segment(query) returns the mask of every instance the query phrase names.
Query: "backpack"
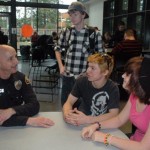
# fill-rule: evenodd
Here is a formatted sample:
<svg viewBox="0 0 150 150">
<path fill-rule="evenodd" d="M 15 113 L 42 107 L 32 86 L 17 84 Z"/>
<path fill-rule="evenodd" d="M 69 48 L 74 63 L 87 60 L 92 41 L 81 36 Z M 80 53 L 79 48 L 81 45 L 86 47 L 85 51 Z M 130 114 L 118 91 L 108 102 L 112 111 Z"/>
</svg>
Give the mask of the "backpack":
<svg viewBox="0 0 150 150">
<path fill-rule="evenodd" d="M 89 38 L 90 48 L 88 49 L 88 53 L 91 54 L 95 53 L 95 43 L 96 31 L 94 27 L 92 27 L 88 26 L 89 34 Z M 66 39 L 67 46 L 65 48 L 65 54 L 66 52 L 69 47 L 69 42 L 71 35 L 71 34 L 73 27 L 67 27 L 64 33 L 64 37 L 66 37 L 66 33 L 68 28 L 70 32 L 68 38 L 66 38 L 67 40 Z"/>
</svg>

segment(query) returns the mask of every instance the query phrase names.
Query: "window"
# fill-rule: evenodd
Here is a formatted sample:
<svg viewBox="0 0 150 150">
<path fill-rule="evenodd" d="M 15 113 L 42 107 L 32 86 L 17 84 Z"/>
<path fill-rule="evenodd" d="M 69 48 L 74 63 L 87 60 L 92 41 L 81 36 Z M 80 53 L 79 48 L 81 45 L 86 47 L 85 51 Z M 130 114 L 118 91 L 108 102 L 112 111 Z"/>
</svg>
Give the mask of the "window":
<svg viewBox="0 0 150 150">
<path fill-rule="evenodd" d="M 115 9 L 115 15 L 126 14 L 128 13 L 128 0 L 116 0 L 115 3 L 115 7 L 117 7 L 117 9 Z"/>
<path fill-rule="evenodd" d="M 51 3 L 56 4 L 60 1 L 58 0 L 16 0 L 16 2 L 29 2 L 42 3 Z"/>
<path fill-rule="evenodd" d="M 104 15 L 105 17 L 109 17 L 114 15 L 114 0 L 112 2 L 111 0 L 109 4 L 109 2 L 105 2 L 104 5 L 104 10 L 108 10 L 106 11 L 104 11 Z"/>
<path fill-rule="evenodd" d="M 45 34 L 50 35 L 52 31 L 57 30 L 57 11 L 56 9 L 52 9 L 46 8 L 48 9 L 44 8 L 39 8 L 38 11 L 38 17 L 37 15 L 38 19 L 38 23 L 39 33 L 40 35 Z"/>
<path fill-rule="evenodd" d="M 112 35 L 113 33 L 112 34 L 114 21 L 113 19 L 105 19 L 103 24 L 107 24 L 107 26 L 103 26 L 103 33 L 108 32 L 110 32 Z"/>
<path fill-rule="evenodd" d="M 0 12 L 10 12 L 11 10 L 10 6 L 0 6 Z"/>
<path fill-rule="evenodd" d="M 122 10 L 126 12 L 128 9 L 128 0 L 123 0 L 122 3 Z"/>
<path fill-rule="evenodd" d="M 143 37 L 144 36 L 142 31 L 143 23 L 142 23 L 144 19 L 142 15 L 138 15 L 135 17 L 136 19 L 135 23 L 136 25 L 135 29 L 137 33 L 137 37 L 142 39 Z"/>
<path fill-rule="evenodd" d="M 78 0 L 16 0 L 16 2 L 29 2 L 42 3 L 56 4 L 60 3 L 61 4 L 70 4 L 70 3 Z"/>
<path fill-rule="evenodd" d="M 9 39 L 9 13 L 0 13 L 0 23 L 1 31 L 4 32 L 4 35 L 7 35 Z M 9 42 L 9 41 L 8 40 L 8 42 Z"/>
<path fill-rule="evenodd" d="M 137 0 L 137 11 L 143 11 L 144 5 L 144 0 Z"/>
<path fill-rule="evenodd" d="M 18 7 L 16 8 L 17 26 L 17 49 L 20 49 L 20 45 L 28 44 L 30 44 L 26 42 L 30 42 L 30 38 L 31 37 L 27 38 L 22 37 L 20 30 L 24 24 L 28 24 L 32 26 L 33 30 L 38 32 L 39 35 L 44 35 L 42 34 L 51 35 L 52 30 L 53 31 L 57 31 L 57 9 L 44 8 L 40 8 L 24 7 Z"/>
</svg>

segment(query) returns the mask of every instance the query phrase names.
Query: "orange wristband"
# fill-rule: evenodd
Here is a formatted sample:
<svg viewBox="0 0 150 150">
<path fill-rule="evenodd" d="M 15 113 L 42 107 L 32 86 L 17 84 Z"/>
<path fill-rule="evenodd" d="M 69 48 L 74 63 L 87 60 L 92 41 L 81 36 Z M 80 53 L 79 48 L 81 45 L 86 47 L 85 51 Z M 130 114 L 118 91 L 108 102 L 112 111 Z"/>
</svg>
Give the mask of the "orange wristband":
<svg viewBox="0 0 150 150">
<path fill-rule="evenodd" d="M 109 145 L 108 138 L 112 135 L 108 133 L 108 135 L 107 133 L 105 137 L 104 138 L 104 143 L 107 147 Z"/>
</svg>

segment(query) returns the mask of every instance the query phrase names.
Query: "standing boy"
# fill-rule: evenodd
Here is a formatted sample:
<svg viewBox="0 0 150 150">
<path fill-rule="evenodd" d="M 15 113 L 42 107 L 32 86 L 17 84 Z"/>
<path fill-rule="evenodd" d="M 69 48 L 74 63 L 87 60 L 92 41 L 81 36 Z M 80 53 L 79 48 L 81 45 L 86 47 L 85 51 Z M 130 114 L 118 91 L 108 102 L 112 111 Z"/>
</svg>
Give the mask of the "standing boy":
<svg viewBox="0 0 150 150">
<path fill-rule="evenodd" d="M 88 18 L 89 16 L 84 5 L 80 2 L 72 2 L 68 9 L 68 13 L 70 17 L 70 19 L 73 25 L 71 28 L 67 28 L 61 32 L 58 44 L 55 48 L 56 58 L 57 59 L 60 71 L 60 74 L 64 76 L 63 77 L 61 98 L 62 107 L 65 102 L 75 82 L 75 79 L 82 73 L 86 71 L 87 65 L 87 58 L 92 52 L 97 51 L 102 52 L 102 44 L 100 32 L 93 30 L 92 34 L 88 31 L 90 30 L 88 26 L 86 25 L 85 24 L 84 19 Z M 63 49 L 64 47 L 66 50 L 66 55 L 64 59 L 64 63 L 63 64 L 62 57 L 61 53 Z M 92 49 L 90 46 L 90 41 L 91 41 L 93 40 L 92 44 L 94 48 Z"/>
</svg>

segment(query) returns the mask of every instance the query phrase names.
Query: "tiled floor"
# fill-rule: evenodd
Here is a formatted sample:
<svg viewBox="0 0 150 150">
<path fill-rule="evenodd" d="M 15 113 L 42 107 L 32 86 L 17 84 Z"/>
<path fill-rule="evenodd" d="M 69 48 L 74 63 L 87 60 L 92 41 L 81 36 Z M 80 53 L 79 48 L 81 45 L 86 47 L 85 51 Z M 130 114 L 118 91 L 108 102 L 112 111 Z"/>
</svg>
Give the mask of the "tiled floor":
<svg viewBox="0 0 150 150">
<path fill-rule="evenodd" d="M 61 111 L 62 107 L 61 109 L 60 96 L 60 91 L 61 91 L 60 89 L 61 85 L 59 85 L 58 92 L 58 94 L 54 96 L 53 102 L 51 102 L 52 99 L 50 95 L 42 94 L 37 94 L 38 101 L 40 102 L 40 111 L 42 112 L 46 111 L 44 112 L 49 111 Z M 18 69 L 20 71 L 27 75 L 28 75 L 30 66 L 29 63 L 29 61 L 24 61 L 20 60 L 19 62 Z M 130 133 L 131 131 L 131 123 L 129 122 L 128 121 L 125 125 L 120 128 L 124 133 Z M 123 108 L 126 102 L 127 101 L 121 101 L 120 104 L 120 109 L 121 107 L 120 111 Z"/>
<path fill-rule="evenodd" d="M 40 103 L 40 111 L 61 111 L 60 95 L 60 87 L 56 89 L 58 90 L 56 96 L 55 94 L 52 100 L 52 96 L 49 94 L 36 94 L 37 96 L 37 98 Z M 28 76 L 29 75 L 30 65 L 29 61 L 24 61 L 20 60 L 18 66 L 18 70 L 22 72 Z M 30 77 L 29 77 L 32 82 L 32 71 L 31 69 Z M 46 91 L 48 89 L 40 89 L 41 91 L 44 90 Z M 48 74 L 45 70 L 45 75 L 46 73 Z"/>
</svg>

